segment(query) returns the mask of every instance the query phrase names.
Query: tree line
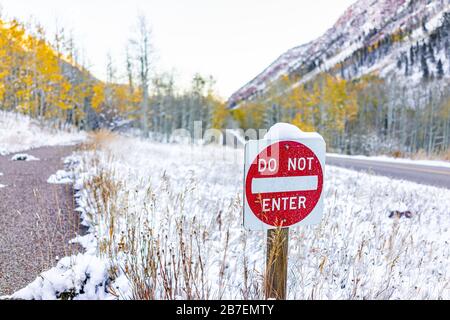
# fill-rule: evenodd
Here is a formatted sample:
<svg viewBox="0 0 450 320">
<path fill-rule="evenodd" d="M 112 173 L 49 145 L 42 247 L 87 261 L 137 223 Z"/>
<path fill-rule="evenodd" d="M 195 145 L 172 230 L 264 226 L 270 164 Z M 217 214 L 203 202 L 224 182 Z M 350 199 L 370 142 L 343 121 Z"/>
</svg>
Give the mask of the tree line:
<svg viewBox="0 0 450 320">
<path fill-rule="evenodd" d="M 143 136 L 166 137 L 175 129 L 184 128 L 192 131 L 194 121 L 201 121 L 205 128 L 214 126 L 223 127 L 225 117 L 225 102 L 214 94 L 214 82 L 212 78 L 196 74 L 193 78 L 191 87 L 181 90 L 177 88 L 171 74 L 154 75 L 154 51 L 152 45 L 152 32 L 146 17 L 138 17 L 135 28 L 124 51 L 126 57 L 123 63 L 124 75 L 118 72 L 118 66 L 109 54 L 106 67 L 107 75 L 104 81 L 95 78 L 89 71 L 84 58 L 76 46 L 73 36 L 62 28 L 58 29 L 53 38 L 49 40 L 43 27 L 38 24 L 25 24 L 14 19 L 10 21 L 0 20 L 0 109 L 24 113 L 35 118 L 54 121 L 58 126 L 71 125 L 88 130 L 106 127 L 114 130 L 125 126 L 139 128 Z"/>
<path fill-rule="evenodd" d="M 348 80 L 326 73 L 322 73 L 312 81 L 299 85 L 299 81 L 285 76 L 268 90 L 266 94 L 250 101 L 241 103 L 238 109 L 231 110 L 232 116 L 242 128 L 267 128 L 280 121 L 292 123 L 305 131 L 318 131 L 325 137 L 329 150 L 346 154 L 362 154 L 371 155 L 380 153 L 401 156 L 419 153 L 434 154 L 448 154 L 450 142 L 450 87 L 448 82 L 424 81 L 413 89 L 392 80 L 382 79 L 374 75 L 365 76 L 354 80 Z"/>
<path fill-rule="evenodd" d="M 59 32 L 55 37 L 55 46 L 50 45 L 46 38 L 44 29 L 37 24 L 27 31 L 25 25 L 16 20 L 6 22 L 0 19 L 0 109 L 18 111 L 37 118 L 50 119 L 59 119 L 61 124 L 65 123 L 80 124 L 86 110 L 86 99 L 89 95 L 93 79 L 87 70 L 77 63 L 75 49 L 70 39 L 64 42 Z"/>
</svg>

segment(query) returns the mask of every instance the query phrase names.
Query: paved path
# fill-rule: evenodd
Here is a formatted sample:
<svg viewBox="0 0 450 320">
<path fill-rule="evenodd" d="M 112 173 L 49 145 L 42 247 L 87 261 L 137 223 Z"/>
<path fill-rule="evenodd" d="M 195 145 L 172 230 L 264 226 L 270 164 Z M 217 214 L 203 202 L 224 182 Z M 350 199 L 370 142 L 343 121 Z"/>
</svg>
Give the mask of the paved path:
<svg viewBox="0 0 450 320">
<path fill-rule="evenodd" d="M 55 265 L 58 257 L 63 257 L 79 250 L 78 246 L 68 244 L 69 240 L 73 238 L 77 233 L 81 233 L 79 215 L 74 212 L 73 190 L 71 185 L 62 185 L 48 184 L 47 179 L 59 169 L 63 169 L 63 157 L 70 155 L 75 147 L 45 147 L 23 152 L 41 159 L 38 161 L 10 161 L 12 155 L 0 157 L 0 184 L 7 186 L 0 189 L 0 296 L 10 294 L 25 286 L 32 281 L 42 272 Z"/>
<path fill-rule="evenodd" d="M 450 168 L 424 165 L 388 162 L 372 160 L 355 159 L 327 156 L 326 160 L 327 164 L 351 169 L 359 171 L 366 171 L 381 175 L 415 182 L 423 184 L 446 188 L 450 189 Z"/>
</svg>

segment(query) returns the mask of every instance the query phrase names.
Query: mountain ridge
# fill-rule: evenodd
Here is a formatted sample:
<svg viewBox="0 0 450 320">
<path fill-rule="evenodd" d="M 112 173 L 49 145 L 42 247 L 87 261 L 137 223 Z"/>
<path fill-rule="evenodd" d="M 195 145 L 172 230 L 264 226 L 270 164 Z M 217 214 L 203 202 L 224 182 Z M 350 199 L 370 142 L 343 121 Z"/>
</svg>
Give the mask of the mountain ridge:
<svg viewBox="0 0 450 320">
<path fill-rule="evenodd" d="M 283 75 L 297 78 L 299 83 L 306 83 L 322 72 L 327 72 L 348 79 L 354 79 L 367 74 L 377 73 L 384 78 L 403 74 L 402 78 L 407 78 L 409 85 L 418 83 L 424 72 L 423 68 L 432 68 L 428 72 L 428 76 L 434 76 L 442 70 L 438 76 L 450 80 L 449 16 L 450 12 L 450 2 L 446 0 L 360 0 L 348 7 L 331 28 L 315 40 L 288 50 L 248 83 L 242 87 L 229 98 L 229 107 L 234 108 L 239 106 L 240 102 L 249 100 L 264 93 L 269 86 L 274 83 Z"/>
</svg>

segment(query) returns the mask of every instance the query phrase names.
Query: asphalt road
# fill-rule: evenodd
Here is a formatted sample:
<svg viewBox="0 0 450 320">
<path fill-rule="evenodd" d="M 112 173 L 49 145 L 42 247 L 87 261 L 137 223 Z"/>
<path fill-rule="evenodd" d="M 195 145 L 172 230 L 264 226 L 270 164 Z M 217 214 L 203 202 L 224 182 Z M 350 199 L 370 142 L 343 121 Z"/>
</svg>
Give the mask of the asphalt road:
<svg viewBox="0 0 450 320">
<path fill-rule="evenodd" d="M 40 161 L 11 161 L 12 154 L 5 156 L 0 156 L 0 183 L 6 186 L 0 189 L 0 296 L 10 294 L 22 288 L 31 282 L 43 271 L 47 270 L 56 265 L 58 257 L 68 256 L 80 252 L 80 246 L 69 244 L 69 240 L 84 232 L 80 224 L 79 214 L 75 210 L 72 185 L 50 184 L 46 180 L 59 169 L 65 168 L 61 159 L 73 153 L 74 146 L 58 146 L 56 147 L 46 147 L 29 150 L 24 152 L 40 159 Z"/>
<path fill-rule="evenodd" d="M 371 160 L 353 159 L 327 156 L 326 163 L 329 165 L 337 166 L 359 171 L 365 171 L 379 175 L 415 182 L 423 184 L 446 188 L 450 189 L 450 168 L 411 164 L 397 163 L 393 163 L 381 161 Z"/>
</svg>

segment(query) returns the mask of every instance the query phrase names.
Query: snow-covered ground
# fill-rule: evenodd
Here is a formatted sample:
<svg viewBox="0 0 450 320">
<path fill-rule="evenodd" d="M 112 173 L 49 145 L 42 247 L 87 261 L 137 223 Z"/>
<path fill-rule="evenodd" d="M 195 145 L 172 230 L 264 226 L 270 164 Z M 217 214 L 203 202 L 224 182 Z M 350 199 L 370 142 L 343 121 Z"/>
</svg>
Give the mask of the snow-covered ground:
<svg viewBox="0 0 450 320">
<path fill-rule="evenodd" d="M 376 161 L 394 163 L 401 163 L 406 164 L 419 165 L 439 167 L 443 167 L 450 168 L 450 161 L 428 160 L 419 160 L 404 158 L 396 158 L 385 156 L 375 156 L 353 155 L 346 155 L 330 153 L 326 155 L 330 157 L 340 158 L 344 158 L 361 160 L 372 161 Z"/>
<path fill-rule="evenodd" d="M 0 109 L 0 155 L 5 155 L 43 146 L 68 145 L 77 143 L 84 140 L 86 137 L 85 133 L 81 132 L 76 132 L 75 130 L 65 131 L 54 129 L 49 129 L 43 126 L 39 125 L 39 122 L 28 117 L 20 114 L 2 111 Z"/>
<path fill-rule="evenodd" d="M 160 299 L 262 298 L 264 263 L 265 233 L 245 231 L 242 226 L 243 151 L 219 146 L 198 146 L 175 144 L 160 144 L 129 137 L 109 136 L 96 142 L 97 148 L 77 153 L 66 161 L 76 178 L 77 200 L 81 217 L 90 230 L 89 234 L 76 240 L 87 248 L 86 253 L 62 259 L 56 267 L 44 273 L 31 284 L 14 295 L 20 299 L 70 297 L 77 299 L 155 298 Z M 292 229 L 290 233 L 289 254 L 288 292 L 290 299 L 450 299 L 450 267 L 450 190 L 415 184 L 329 166 L 326 170 L 325 189 L 325 213 L 321 225 Z M 389 218 L 391 211 L 412 211 L 411 219 L 404 216 Z"/>
</svg>

